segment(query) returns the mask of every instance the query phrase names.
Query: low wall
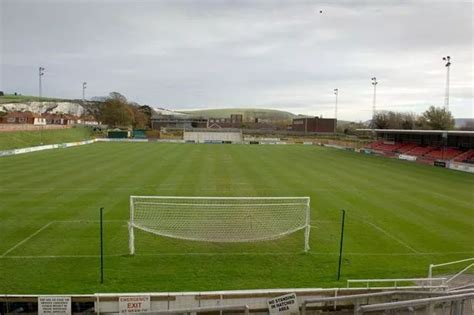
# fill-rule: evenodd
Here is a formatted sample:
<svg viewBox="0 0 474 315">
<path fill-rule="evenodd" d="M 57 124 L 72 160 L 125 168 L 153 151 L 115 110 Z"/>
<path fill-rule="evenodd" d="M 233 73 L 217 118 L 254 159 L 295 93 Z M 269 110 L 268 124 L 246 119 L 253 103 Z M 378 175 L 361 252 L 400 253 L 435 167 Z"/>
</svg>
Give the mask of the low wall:
<svg viewBox="0 0 474 315">
<path fill-rule="evenodd" d="M 74 126 L 70 125 L 42 125 L 22 124 L 0 124 L 0 132 L 21 131 L 32 131 L 58 129 L 64 129 L 71 128 Z"/>
<path fill-rule="evenodd" d="M 196 143 L 229 142 L 232 143 L 242 143 L 242 136 L 241 132 L 233 132 L 229 131 L 223 132 L 210 132 L 190 131 L 192 132 L 185 131 L 183 137 L 184 141 L 193 141 Z"/>
<path fill-rule="evenodd" d="M 65 148 L 82 145 L 94 143 L 98 140 L 94 139 L 92 140 L 81 141 L 68 143 L 58 144 L 54 144 L 46 145 L 31 147 L 16 149 L 10 150 L 0 151 L 0 157 L 5 156 L 17 155 L 21 154 L 34 152 L 53 149 L 61 148 Z"/>
<path fill-rule="evenodd" d="M 453 162 L 451 162 L 447 164 L 447 167 L 450 169 L 467 172 L 472 173 L 474 173 L 474 165 L 469 164 L 465 163 Z"/>
<path fill-rule="evenodd" d="M 111 313 L 118 314 L 121 310 L 120 298 L 140 298 L 149 302 L 148 312 L 164 312 L 172 310 L 184 310 L 194 308 L 216 308 L 230 306 L 246 305 L 252 314 L 268 314 L 268 300 L 273 298 L 292 293 L 296 294 L 296 302 L 300 308 L 306 300 L 321 299 L 343 299 L 335 302 L 325 302 L 305 306 L 306 314 L 319 314 L 319 310 L 330 311 L 335 310 L 336 306 L 341 308 L 353 309 L 353 305 L 359 301 L 358 294 L 374 294 L 370 299 L 372 303 L 391 301 L 395 297 L 399 300 L 404 298 L 409 299 L 434 294 L 427 291 L 428 287 L 409 286 L 405 287 L 371 288 L 331 288 L 327 289 L 315 288 L 300 288 L 224 291 L 184 292 L 170 292 L 156 293 L 152 292 L 136 293 L 102 293 L 78 295 L 63 294 L 59 296 L 63 299 L 70 299 L 76 308 L 70 313 L 82 313 L 92 310 L 96 313 Z M 12 307 L 18 308 L 18 303 L 23 303 L 24 312 L 32 313 L 37 312 L 39 299 L 54 296 L 40 295 L 0 295 L 0 304 L 10 304 L 3 307 L 8 311 Z M 200 314 L 209 314 L 209 310 Z M 242 312 L 235 312 L 235 314 L 244 314 Z M 367 297 L 363 299 L 367 304 Z M 194 311 L 189 313 L 200 313 Z"/>
<path fill-rule="evenodd" d="M 142 139 L 124 138 L 96 138 L 95 141 L 98 142 L 149 142 L 148 139 Z"/>
</svg>

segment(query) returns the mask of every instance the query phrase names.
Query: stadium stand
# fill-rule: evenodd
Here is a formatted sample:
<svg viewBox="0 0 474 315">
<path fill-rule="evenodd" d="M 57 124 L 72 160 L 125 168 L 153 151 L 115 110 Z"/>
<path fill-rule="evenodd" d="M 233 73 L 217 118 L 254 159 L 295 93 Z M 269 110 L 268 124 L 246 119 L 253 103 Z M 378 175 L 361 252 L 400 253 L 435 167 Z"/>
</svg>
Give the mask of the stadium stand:
<svg viewBox="0 0 474 315">
<path fill-rule="evenodd" d="M 383 144 L 383 141 L 381 140 L 377 141 L 376 141 L 368 144 L 367 147 L 367 148 L 371 149 L 375 149 L 378 145 Z"/>
<path fill-rule="evenodd" d="M 455 158 L 454 157 L 454 161 L 459 162 L 469 163 L 474 164 L 474 149 L 471 149 L 459 155 Z"/>
<path fill-rule="evenodd" d="M 378 153 L 387 156 L 396 156 L 397 154 L 407 156 L 416 157 L 416 161 L 428 163 L 432 164 L 438 160 L 474 164 L 474 131 L 454 130 L 412 130 L 390 129 L 359 129 L 356 131 L 362 135 L 375 137 L 376 140 L 365 147 Z"/>
<path fill-rule="evenodd" d="M 454 148 L 439 148 L 432 151 L 431 151 L 424 155 L 425 157 L 433 159 L 450 160 L 454 159 L 457 156 L 463 153 L 462 151 Z"/>
<path fill-rule="evenodd" d="M 428 146 L 429 147 L 416 146 L 416 147 L 406 152 L 406 154 L 414 156 L 422 156 L 426 154 L 435 149 L 436 148 L 432 147 Z"/>
<path fill-rule="evenodd" d="M 448 148 L 444 148 L 429 146 L 419 146 L 414 143 L 403 143 L 387 144 L 382 141 L 375 141 L 377 142 L 370 143 L 367 147 L 374 150 L 393 153 L 397 153 L 410 155 L 418 157 L 422 157 L 428 160 L 453 160 L 461 162 L 464 161 L 468 161 L 474 159 L 474 149 L 464 152 L 458 149 L 449 147 Z"/>
<path fill-rule="evenodd" d="M 405 143 L 395 151 L 397 151 L 399 153 L 403 154 L 411 150 L 417 146 L 417 144 L 413 143 Z"/>
<path fill-rule="evenodd" d="M 364 146 L 363 153 L 371 153 L 404 160 L 415 161 L 419 163 L 448 168 L 466 172 L 474 173 L 474 131 L 452 131 L 430 130 L 400 130 L 378 129 L 374 130 L 364 129 L 358 129 L 364 136 L 370 135 L 374 136 L 376 140 Z"/>
<path fill-rule="evenodd" d="M 378 150 L 388 152 L 394 152 L 403 145 L 401 144 L 397 144 L 381 143 L 375 147 L 375 150 Z"/>
</svg>

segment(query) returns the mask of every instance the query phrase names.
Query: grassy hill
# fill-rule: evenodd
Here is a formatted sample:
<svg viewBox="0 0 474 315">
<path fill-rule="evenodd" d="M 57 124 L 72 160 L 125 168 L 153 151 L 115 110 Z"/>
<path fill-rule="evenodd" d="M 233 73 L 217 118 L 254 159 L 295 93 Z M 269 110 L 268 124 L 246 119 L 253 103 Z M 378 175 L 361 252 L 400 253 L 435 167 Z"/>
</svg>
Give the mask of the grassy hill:
<svg viewBox="0 0 474 315">
<path fill-rule="evenodd" d="M 179 112 L 184 113 L 194 116 L 198 117 L 213 118 L 228 118 L 232 114 L 241 114 L 244 116 L 244 120 L 255 118 L 269 119 L 274 120 L 291 120 L 295 118 L 304 117 L 309 117 L 305 115 L 297 115 L 293 113 L 285 111 L 270 109 L 246 108 L 223 108 L 221 109 L 206 109 L 202 110 L 182 111 Z M 351 121 L 338 120 L 338 125 L 343 126 L 347 125 L 351 123 Z"/>
<path fill-rule="evenodd" d="M 5 103 L 19 103 L 23 102 L 40 101 L 72 101 L 70 100 L 62 99 L 58 98 L 42 97 L 40 98 L 37 96 L 17 95 L 5 94 L 7 95 L 1 96 L 0 97 L 0 104 Z"/>
<path fill-rule="evenodd" d="M 90 128 L 82 127 L 76 127 L 78 128 L 58 129 L 50 130 L 28 131 L 0 132 L 0 151 L 42 145 L 63 143 L 86 140 L 93 138 L 93 133 Z"/>
<path fill-rule="evenodd" d="M 290 120 L 298 116 L 289 112 L 277 110 L 269 109 L 247 108 L 223 108 L 221 109 L 209 109 L 201 110 L 185 111 L 181 111 L 181 112 L 194 116 L 209 118 L 228 118 L 232 114 L 241 114 L 244 116 L 244 120 L 255 118 L 269 119 L 274 120 Z"/>
</svg>

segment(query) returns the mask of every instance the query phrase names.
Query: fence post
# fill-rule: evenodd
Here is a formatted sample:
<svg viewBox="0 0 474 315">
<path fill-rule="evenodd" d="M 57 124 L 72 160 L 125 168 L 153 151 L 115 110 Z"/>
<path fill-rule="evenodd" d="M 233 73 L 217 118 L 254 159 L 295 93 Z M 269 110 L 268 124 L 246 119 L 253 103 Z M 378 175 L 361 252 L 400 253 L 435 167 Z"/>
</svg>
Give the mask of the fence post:
<svg viewBox="0 0 474 315">
<path fill-rule="evenodd" d="M 104 280 L 104 275 L 103 268 L 104 270 L 103 251 L 103 209 L 105 208 L 101 207 L 100 210 L 100 283 L 103 284 Z"/>
<path fill-rule="evenodd" d="M 342 257 L 343 245 L 344 233 L 345 215 L 345 211 L 346 210 L 342 209 L 342 216 L 341 229 L 340 246 L 339 255 L 338 270 L 337 279 L 339 282 L 340 278 L 341 270 Z"/>
</svg>

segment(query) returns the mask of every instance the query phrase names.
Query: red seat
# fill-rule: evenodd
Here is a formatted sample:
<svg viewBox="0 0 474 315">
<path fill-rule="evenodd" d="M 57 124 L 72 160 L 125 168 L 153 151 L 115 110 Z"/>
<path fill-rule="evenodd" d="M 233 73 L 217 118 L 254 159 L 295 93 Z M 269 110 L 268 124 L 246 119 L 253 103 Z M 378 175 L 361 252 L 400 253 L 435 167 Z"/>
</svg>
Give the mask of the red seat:
<svg viewBox="0 0 474 315">
<path fill-rule="evenodd" d="M 416 156 L 422 156 L 431 151 L 435 149 L 436 148 L 430 147 L 424 147 L 418 146 L 406 152 L 406 154 Z"/>
<path fill-rule="evenodd" d="M 454 160 L 454 161 L 463 162 L 469 162 L 473 160 L 474 158 L 474 149 L 471 149 L 457 156 Z"/>
</svg>

